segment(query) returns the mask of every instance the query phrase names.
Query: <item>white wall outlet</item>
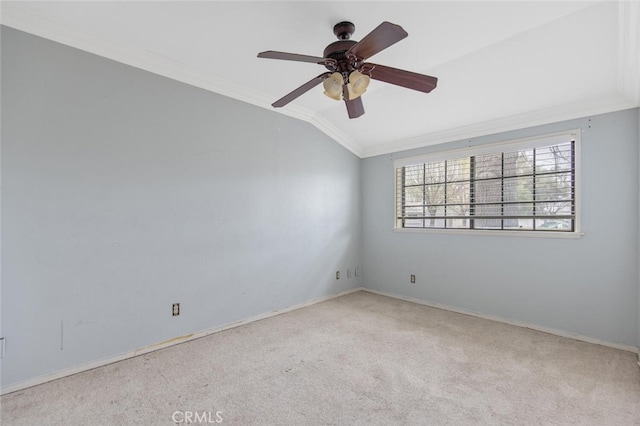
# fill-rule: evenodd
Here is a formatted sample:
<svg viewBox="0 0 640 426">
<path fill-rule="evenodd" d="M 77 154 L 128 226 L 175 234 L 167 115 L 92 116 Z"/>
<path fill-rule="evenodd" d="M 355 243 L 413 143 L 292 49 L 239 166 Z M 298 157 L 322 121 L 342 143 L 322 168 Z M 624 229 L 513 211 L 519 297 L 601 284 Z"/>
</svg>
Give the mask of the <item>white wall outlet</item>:
<svg viewBox="0 0 640 426">
<path fill-rule="evenodd" d="M 336 271 L 336 280 L 339 280 L 340 278 L 340 271 Z"/>
<path fill-rule="evenodd" d="M 180 304 L 178 303 L 174 303 L 172 306 L 172 316 L 179 316 L 180 314 Z"/>
<path fill-rule="evenodd" d="M 354 272 L 355 276 L 359 276 L 360 272 L 360 268 L 358 267 L 356 267 Z"/>
<path fill-rule="evenodd" d="M 347 278 L 351 278 L 352 277 L 352 273 L 351 269 L 348 269 L 347 272 Z"/>
<path fill-rule="evenodd" d="M 415 275 L 412 274 L 410 277 L 410 281 L 413 285 L 414 284 L 416 283 L 416 279 Z"/>
</svg>

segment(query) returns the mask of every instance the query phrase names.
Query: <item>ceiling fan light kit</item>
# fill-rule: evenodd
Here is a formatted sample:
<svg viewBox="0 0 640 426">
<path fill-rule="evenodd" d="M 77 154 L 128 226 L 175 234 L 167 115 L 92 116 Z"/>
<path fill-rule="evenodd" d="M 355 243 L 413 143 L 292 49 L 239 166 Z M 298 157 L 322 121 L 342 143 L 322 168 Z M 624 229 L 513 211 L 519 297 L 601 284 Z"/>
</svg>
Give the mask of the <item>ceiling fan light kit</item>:
<svg viewBox="0 0 640 426">
<path fill-rule="evenodd" d="M 323 82 L 323 86 L 325 90 L 324 93 L 329 98 L 339 101 L 342 99 L 342 91 L 343 79 L 341 73 L 335 72 L 325 78 Z"/>
<path fill-rule="evenodd" d="M 348 96 L 348 100 L 353 100 L 362 95 L 366 90 L 370 81 L 369 77 L 356 70 L 349 74 L 347 86 Z M 330 98 L 338 101 L 342 100 L 343 86 L 345 84 L 345 80 L 340 72 L 334 72 L 325 78 L 323 82 L 324 92 L 325 95 Z"/>
<path fill-rule="evenodd" d="M 344 100 L 350 118 L 356 118 L 364 114 L 361 95 L 365 93 L 372 79 L 427 93 L 437 87 L 437 78 L 390 67 L 365 62 L 367 59 L 408 36 L 402 27 L 385 21 L 358 42 L 349 39 L 355 30 L 354 23 L 344 21 L 335 25 L 333 30 L 338 39 L 326 47 L 321 57 L 274 51 L 266 51 L 258 54 L 258 58 L 264 58 L 316 63 L 325 66 L 328 71 L 314 78 L 273 103 L 273 107 L 282 107 L 321 83 L 323 84 L 325 95 L 335 100 Z"/>
<path fill-rule="evenodd" d="M 370 77 L 364 74 L 357 70 L 354 70 L 349 76 L 349 82 L 347 86 L 349 94 L 349 100 L 352 100 L 360 96 L 365 93 L 370 83 Z"/>
</svg>

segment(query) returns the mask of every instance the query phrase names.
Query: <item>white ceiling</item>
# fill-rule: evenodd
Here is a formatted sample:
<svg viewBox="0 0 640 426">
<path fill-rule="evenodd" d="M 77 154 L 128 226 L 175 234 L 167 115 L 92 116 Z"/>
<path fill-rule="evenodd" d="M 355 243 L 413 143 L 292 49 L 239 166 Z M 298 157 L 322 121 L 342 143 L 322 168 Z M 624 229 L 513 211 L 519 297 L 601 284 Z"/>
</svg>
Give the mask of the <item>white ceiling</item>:
<svg viewBox="0 0 640 426">
<path fill-rule="evenodd" d="M 256 58 L 258 51 L 273 50 L 321 56 L 325 46 L 336 40 L 331 28 L 339 21 L 350 20 L 357 26 L 352 39 L 359 40 L 384 20 L 400 24 L 410 36 L 371 58 L 372 62 L 439 77 L 438 87 L 428 95 L 373 80 L 363 99 L 366 114 L 358 119 L 348 120 L 345 106 L 322 95 L 322 86 L 316 87 L 287 106 L 276 111 L 308 121 L 359 156 L 365 157 L 394 151 L 638 106 L 640 98 L 640 3 L 611 1 L 477 1 L 367 2 L 288 1 L 228 2 L 213 1 L 73 2 L 2 2 L 1 17 L 3 24 L 270 109 L 270 104 L 296 87 L 325 71 L 321 65 Z"/>
</svg>

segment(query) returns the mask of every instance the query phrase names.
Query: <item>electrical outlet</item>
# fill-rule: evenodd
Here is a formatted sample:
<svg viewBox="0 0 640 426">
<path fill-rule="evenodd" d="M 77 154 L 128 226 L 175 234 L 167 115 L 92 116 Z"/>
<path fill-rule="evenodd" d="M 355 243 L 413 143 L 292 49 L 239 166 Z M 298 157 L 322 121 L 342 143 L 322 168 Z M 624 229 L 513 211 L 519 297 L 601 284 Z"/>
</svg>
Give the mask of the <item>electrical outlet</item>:
<svg viewBox="0 0 640 426">
<path fill-rule="evenodd" d="M 5 355 L 5 338 L 0 338 L 0 358 L 3 358 Z"/>
<path fill-rule="evenodd" d="M 347 272 L 347 278 L 349 278 L 350 279 L 352 275 L 352 273 L 351 269 L 348 269 Z"/>
<path fill-rule="evenodd" d="M 354 273 L 355 276 L 359 276 L 360 272 L 360 271 L 359 267 L 356 267 Z"/>
<path fill-rule="evenodd" d="M 180 314 L 180 304 L 178 303 L 174 303 L 172 307 L 172 315 L 175 316 L 179 316 Z"/>
<path fill-rule="evenodd" d="M 415 274 L 414 276 L 413 273 L 410 277 L 410 282 L 413 284 L 415 284 L 416 280 Z"/>
<path fill-rule="evenodd" d="M 336 271 L 336 280 L 339 280 L 340 278 L 340 271 Z"/>
</svg>

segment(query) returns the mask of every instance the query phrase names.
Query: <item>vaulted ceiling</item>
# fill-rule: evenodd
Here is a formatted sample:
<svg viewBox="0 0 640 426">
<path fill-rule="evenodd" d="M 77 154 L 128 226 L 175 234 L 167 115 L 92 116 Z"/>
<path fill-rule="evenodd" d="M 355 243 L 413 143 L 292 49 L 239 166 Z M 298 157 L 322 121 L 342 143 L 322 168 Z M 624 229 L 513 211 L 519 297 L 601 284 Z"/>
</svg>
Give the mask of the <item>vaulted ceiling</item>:
<svg viewBox="0 0 640 426">
<path fill-rule="evenodd" d="M 258 51 L 273 50 L 320 56 L 327 45 L 336 40 L 331 28 L 339 21 L 349 20 L 357 27 L 351 39 L 359 40 L 384 20 L 403 26 L 410 36 L 371 58 L 373 62 L 438 77 L 438 88 L 427 94 L 373 80 L 363 99 L 366 114 L 357 119 L 348 119 L 344 103 L 325 98 L 319 85 L 277 112 L 308 121 L 359 156 L 369 156 L 583 116 L 636 107 L 640 100 L 640 4 L 635 1 L 536 1 L 473 1 L 380 2 L 274 1 L 124 2 L 1 2 L 2 24 L 269 109 L 274 101 L 325 70 L 321 65 L 256 58 Z"/>
</svg>

